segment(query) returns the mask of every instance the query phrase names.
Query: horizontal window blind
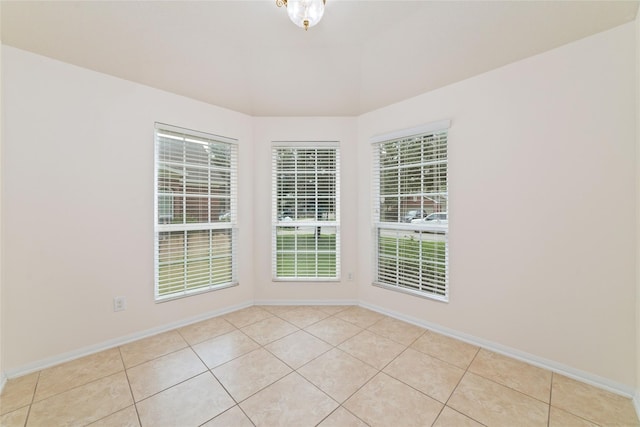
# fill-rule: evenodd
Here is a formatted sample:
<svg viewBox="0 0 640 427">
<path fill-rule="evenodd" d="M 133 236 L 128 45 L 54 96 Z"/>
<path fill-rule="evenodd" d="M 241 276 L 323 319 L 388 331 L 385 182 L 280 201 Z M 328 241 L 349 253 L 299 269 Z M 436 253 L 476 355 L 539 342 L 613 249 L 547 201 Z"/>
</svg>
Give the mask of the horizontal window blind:
<svg viewBox="0 0 640 427">
<path fill-rule="evenodd" d="M 337 144 L 318 143 L 274 144 L 272 151 L 272 270 L 274 280 L 338 280 L 340 273 L 340 179 L 339 175 L 340 161 Z"/>
<path fill-rule="evenodd" d="M 374 193 L 373 220 L 375 230 L 376 258 L 375 284 L 442 300 L 448 300 L 448 221 L 447 148 L 448 128 L 435 128 L 421 134 L 402 136 L 387 140 L 379 138 L 373 144 L 374 176 L 373 189 Z"/>
<path fill-rule="evenodd" d="M 188 295 L 231 285 L 237 283 L 236 264 L 236 243 L 237 145 L 230 139 L 156 123 L 155 141 L 155 299 L 162 300 Z"/>
</svg>

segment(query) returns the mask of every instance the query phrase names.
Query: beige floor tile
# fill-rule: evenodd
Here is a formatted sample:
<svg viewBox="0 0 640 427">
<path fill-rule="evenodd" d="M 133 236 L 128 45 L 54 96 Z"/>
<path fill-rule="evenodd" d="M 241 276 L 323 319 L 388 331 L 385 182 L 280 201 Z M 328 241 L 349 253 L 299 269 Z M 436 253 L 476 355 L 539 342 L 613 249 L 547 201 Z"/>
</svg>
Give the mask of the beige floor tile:
<svg viewBox="0 0 640 427">
<path fill-rule="evenodd" d="M 448 406 L 485 425 L 516 426 L 546 426 L 548 419 L 548 405 L 538 400 L 474 374 L 467 372 L 447 403 Z"/>
<path fill-rule="evenodd" d="M 151 361 L 141 364 L 129 369 L 127 373 L 134 399 L 137 402 L 163 390 L 195 376 L 207 370 L 207 368 L 193 351 L 191 348 L 186 348 L 173 353 L 160 357 Z"/>
<path fill-rule="evenodd" d="M 411 346 L 414 349 L 453 364 L 464 369 L 468 368 L 478 351 L 478 347 L 463 342 L 456 339 L 439 334 L 432 331 L 428 331 L 417 339 Z"/>
<path fill-rule="evenodd" d="M 304 328 L 313 324 L 330 316 L 330 314 L 315 307 L 299 307 L 281 314 L 278 316 L 287 321 L 300 328 Z"/>
<path fill-rule="evenodd" d="M 469 371 L 501 384 L 519 391 L 544 402 L 549 403 L 550 399 L 551 385 L 551 372 L 547 370 L 483 349 L 481 349 L 469 367 Z"/>
<path fill-rule="evenodd" d="M 236 329 L 235 327 L 221 317 L 214 317 L 179 329 L 178 331 L 182 336 L 191 346 L 204 341 L 224 334 L 232 331 Z"/>
<path fill-rule="evenodd" d="M 382 369 L 407 347 L 365 330 L 359 334 L 342 343 L 339 348 L 346 352 L 378 369 Z"/>
<path fill-rule="evenodd" d="M 334 345 L 338 345 L 362 331 L 362 328 L 354 325 L 353 324 L 335 317 L 330 317 L 305 328 L 306 331 L 328 343 Z"/>
<path fill-rule="evenodd" d="M 388 317 L 385 317 L 368 328 L 366 329 L 377 334 L 393 340 L 404 345 L 410 345 L 425 332 L 425 329 L 419 327 L 399 320 Z"/>
<path fill-rule="evenodd" d="M 297 369 L 315 358 L 331 349 L 332 346 L 308 333 L 304 331 L 299 331 L 267 345 L 264 347 L 292 368 Z"/>
<path fill-rule="evenodd" d="M 323 393 L 298 374 L 294 372 L 239 404 L 256 426 L 283 427 L 308 425 L 315 426 L 340 405 Z"/>
<path fill-rule="evenodd" d="M 549 427 L 597 427 L 597 424 L 592 423 L 579 417 L 569 413 L 561 409 L 556 408 L 552 406 L 550 409 Z"/>
<path fill-rule="evenodd" d="M 4 414 L 15 411 L 17 409 L 31 404 L 33 400 L 37 382 L 39 376 L 39 372 L 35 372 L 18 378 L 8 380 L 0 396 L 0 414 Z"/>
<path fill-rule="evenodd" d="M 339 312 L 335 314 L 336 317 L 354 324 L 362 328 L 367 328 L 371 326 L 380 320 L 385 317 L 381 314 L 358 306 L 354 306 Z"/>
<path fill-rule="evenodd" d="M 317 426 L 320 427 L 368 427 L 365 423 L 354 415 L 342 407 L 339 407 Z"/>
<path fill-rule="evenodd" d="M 132 405 L 94 423 L 90 424 L 91 427 L 140 427 L 137 412 L 135 406 Z"/>
<path fill-rule="evenodd" d="M 256 306 L 274 315 L 280 316 L 279 315 L 281 314 L 299 307 L 301 306 L 293 305 L 258 305 L 260 306 Z"/>
<path fill-rule="evenodd" d="M 482 427 L 482 425 L 474 420 L 448 407 L 445 407 L 440 414 L 433 427 Z"/>
<path fill-rule="evenodd" d="M 354 307 L 353 305 L 318 305 L 317 308 L 331 315 L 334 315 L 349 308 Z"/>
<path fill-rule="evenodd" d="M 241 328 L 241 330 L 259 344 L 264 345 L 279 339 L 299 330 L 297 327 L 277 317 L 271 317 Z"/>
<path fill-rule="evenodd" d="M 202 427 L 254 427 L 253 423 L 249 419 L 237 405 L 223 413 L 219 415 L 212 420 L 203 425 Z"/>
<path fill-rule="evenodd" d="M 433 398 L 441 402 L 445 403 L 466 371 L 455 366 L 435 358 L 409 348 L 390 363 L 383 371 L 389 375 L 415 388 Z"/>
<path fill-rule="evenodd" d="M 635 426 L 640 425 L 631 399 L 620 396 L 558 374 L 553 374 L 551 405 L 598 424 L 613 425 Z"/>
<path fill-rule="evenodd" d="M 236 327 L 241 328 L 273 316 L 271 313 L 257 306 L 252 306 L 224 315 L 223 318 L 228 321 Z"/>
<path fill-rule="evenodd" d="M 401 426 L 405 427 L 416 426 L 431 426 L 442 409 L 443 405 L 408 386 L 394 379 L 383 373 L 380 373 L 345 402 L 343 406 L 371 426 Z"/>
<path fill-rule="evenodd" d="M 0 426 L 5 427 L 24 427 L 30 407 L 26 406 L 19 409 L 5 414 L 0 417 Z"/>
<path fill-rule="evenodd" d="M 193 348 L 202 360 L 206 363 L 209 368 L 213 368 L 229 361 L 235 358 L 259 348 L 258 344 L 239 330 L 235 331 L 195 345 Z"/>
<path fill-rule="evenodd" d="M 43 426 L 45 427 L 75 425 L 85 425 L 132 405 L 133 401 L 126 376 L 123 371 L 62 393 L 33 404 L 29 416 L 29 427 Z"/>
<path fill-rule="evenodd" d="M 120 347 L 121 352 L 125 367 L 129 368 L 167 354 L 171 353 L 188 346 L 186 342 L 177 331 L 173 330 L 126 344 Z"/>
<path fill-rule="evenodd" d="M 267 351 L 261 348 L 231 361 L 212 370 L 214 374 L 237 402 L 240 402 L 253 394 L 278 380 L 292 371 L 288 366 Z"/>
<path fill-rule="evenodd" d="M 164 391 L 136 404 L 142 426 L 162 427 L 189 426 L 199 426 L 235 405 L 234 401 L 209 371 L 198 376 Z"/>
<path fill-rule="evenodd" d="M 342 403 L 355 392 L 379 371 L 346 353 L 338 349 L 333 349 L 304 366 L 298 370 L 299 373 L 326 393 L 335 400 Z"/>
<path fill-rule="evenodd" d="M 35 395 L 35 401 L 40 401 L 59 393 L 69 390 L 73 388 L 124 370 L 121 356 L 118 349 L 114 348 L 64 363 L 41 371 Z"/>
</svg>

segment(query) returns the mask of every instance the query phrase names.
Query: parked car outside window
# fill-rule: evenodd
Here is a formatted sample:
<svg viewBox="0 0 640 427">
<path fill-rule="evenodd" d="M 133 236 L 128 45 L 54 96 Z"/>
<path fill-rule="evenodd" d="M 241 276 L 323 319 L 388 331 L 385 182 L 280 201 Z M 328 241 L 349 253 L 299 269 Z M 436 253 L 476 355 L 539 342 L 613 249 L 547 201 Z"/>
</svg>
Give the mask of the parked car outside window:
<svg viewBox="0 0 640 427">
<path fill-rule="evenodd" d="M 408 210 L 402 220 L 404 222 L 411 222 L 415 219 L 421 219 L 425 214 L 423 210 Z"/>
<path fill-rule="evenodd" d="M 427 225 L 441 229 L 445 230 L 448 226 L 448 217 L 447 212 L 435 212 L 437 213 L 432 213 L 425 216 L 425 217 L 412 220 L 411 221 L 412 224 L 422 224 Z"/>
</svg>

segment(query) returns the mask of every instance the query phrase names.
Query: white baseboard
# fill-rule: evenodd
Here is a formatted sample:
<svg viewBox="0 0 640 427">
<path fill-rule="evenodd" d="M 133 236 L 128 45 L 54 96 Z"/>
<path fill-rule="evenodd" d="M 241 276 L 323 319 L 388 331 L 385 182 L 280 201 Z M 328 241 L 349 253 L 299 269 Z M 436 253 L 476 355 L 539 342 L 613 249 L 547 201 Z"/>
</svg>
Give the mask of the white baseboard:
<svg viewBox="0 0 640 427">
<path fill-rule="evenodd" d="M 629 398 L 635 398 L 636 411 L 640 414 L 639 407 L 640 399 L 633 388 L 562 364 L 557 362 L 536 356 L 513 348 L 444 327 L 440 325 L 412 317 L 361 301 L 358 305 L 380 313 L 439 333 L 486 349 L 551 371 L 594 386 Z"/>
<path fill-rule="evenodd" d="M 292 305 L 320 306 L 325 305 L 358 305 L 360 301 L 354 300 L 255 300 L 255 305 L 277 305 L 281 306 Z"/>
<path fill-rule="evenodd" d="M 490 341 L 444 327 L 440 325 L 409 316 L 358 300 L 255 300 L 181 320 L 97 344 L 49 358 L 43 359 L 0 374 L 0 392 L 8 379 L 21 376 L 82 357 L 132 342 L 141 339 L 244 308 L 255 305 L 358 305 L 380 313 L 463 341 L 566 376 L 623 396 L 632 398 L 637 413 L 640 419 L 640 392 L 629 387 L 577 369 Z"/>
<path fill-rule="evenodd" d="M 214 317 L 225 314 L 255 305 L 356 305 L 359 303 L 355 300 L 260 300 L 256 301 L 250 301 L 223 309 L 209 312 L 196 316 L 167 324 L 90 346 L 74 351 L 41 360 L 7 371 L 4 377 L 4 382 L 8 378 L 15 378 L 35 372 L 63 363 L 99 352 L 113 348 L 154 335 L 171 330 Z"/>
<path fill-rule="evenodd" d="M 4 372 L 0 372 L 0 395 L 2 392 L 7 382 L 7 378 L 8 379 L 5 373 Z"/>
<path fill-rule="evenodd" d="M 253 301 L 249 301 L 244 303 L 226 308 L 209 312 L 203 314 L 142 331 L 131 334 L 123 337 L 117 338 L 84 348 L 41 360 L 7 371 L 2 383 L 3 386 L 7 378 L 14 378 L 29 374 L 43 369 L 106 350 L 164 332 L 165 332 L 191 324 L 214 317 L 225 314 L 254 305 Z"/>
</svg>

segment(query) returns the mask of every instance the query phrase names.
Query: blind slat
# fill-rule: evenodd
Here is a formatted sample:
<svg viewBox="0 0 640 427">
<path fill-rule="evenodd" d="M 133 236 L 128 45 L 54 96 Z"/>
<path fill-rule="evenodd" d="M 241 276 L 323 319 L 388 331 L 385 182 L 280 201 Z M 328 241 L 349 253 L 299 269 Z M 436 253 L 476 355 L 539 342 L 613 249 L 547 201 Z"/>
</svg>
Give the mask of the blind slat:
<svg viewBox="0 0 640 427">
<path fill-rule="evenodd" d="M 336 143 L 325 144 L 308 142 L 296 144 L 290 142 L 285 144 L 274 143 L 272 150 L 272 242 L 273 251 L 272 268 L 274 280 L 334 280 L 340 277 L 340 211 L 339 151 Z"/>
<path fill-rule="evenodd" d="M 447 156 L 448 132 L 442 125 L 449 122 L 440 122 L 419 135 L 411 132 L 390 134 L 388 138 L 377 137 L 373 142 L 374 158 L 373 174 L 374 178 L 374 192 L 373 221 L 375 225 L 376 257 L 375 283 L 387 287 L 406 290 L 441 300 L 448 300 L 448 213 Z"/>
<path fill-rule="evenodd" d="M 236 240 L 237 146 L 228 139 L 164 125 L 156 124 L 155 159 L 156 180 L 155 251 L 155 292 L 156 300 L 168 299 L 227 286 L 237 282 L 235 259 Z"/>
</svg>

